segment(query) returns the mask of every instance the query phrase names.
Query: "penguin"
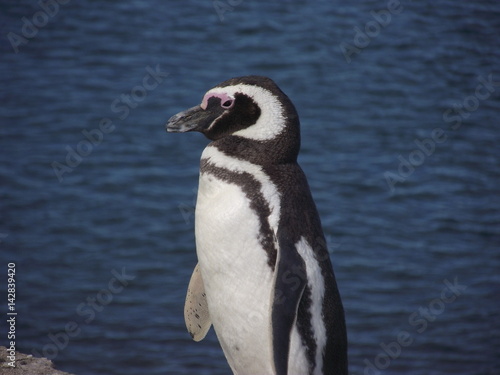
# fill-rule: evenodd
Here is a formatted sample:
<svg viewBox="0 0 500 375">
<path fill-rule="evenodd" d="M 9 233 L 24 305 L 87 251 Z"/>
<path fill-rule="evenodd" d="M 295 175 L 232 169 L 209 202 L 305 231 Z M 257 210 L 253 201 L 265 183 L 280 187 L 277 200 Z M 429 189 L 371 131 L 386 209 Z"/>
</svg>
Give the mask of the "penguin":
<svg viewBox="0 0 500 375">
<path fill-rule="evenodd" d="M 167 132 L 201 132 L 211 141 L 201 153 L 199 184 L 195 213 L 196 250 L 198 261 L 189 283 L 184 313 L 187 328 L 195 341 L 203 340 L 212 324 L 230 368 L 235 375 L 328 375 L 348 373 L 347 338 L 343 307 L 318 213 L 305 175 L 297 162 L 300 146 L 300 124 L 297 112 L 292 102 L 270 78 L 259 76 L 243 76 L 224 81 L 206 92 L 200 104 L 170 117 L 166 126 Z"/>
</svg>

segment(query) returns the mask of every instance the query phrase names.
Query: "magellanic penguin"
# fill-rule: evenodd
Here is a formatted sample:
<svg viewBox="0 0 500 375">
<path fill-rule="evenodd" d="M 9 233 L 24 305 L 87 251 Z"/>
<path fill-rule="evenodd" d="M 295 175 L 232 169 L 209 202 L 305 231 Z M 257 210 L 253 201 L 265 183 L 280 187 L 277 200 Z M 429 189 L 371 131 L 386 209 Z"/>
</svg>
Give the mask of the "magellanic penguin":
<svg viewBox="0 0 500 375">
<path fill-rule="evenodd" d="M 318 375 L 347 374 L 347 340 L 343 308 L 317 210 L 305 176 L 297 162 L 300 145 L 299 119 L 294 105 L 271 79 L 258 76 L 246 76 L 228 80 L 209 90 L 198 105 L 171 117 L 167 124 L 167 132 L 199 131 L 212 141 L 204 150 L 201 157 L 199 186 L 195 214 L 195 229 L 198 263 L 191 278 L 185 305 L 185 318 L 188 329 L 195 341 L 203 339 L 212 323 L 232 372 L 239 375 Z"/>
</svg>

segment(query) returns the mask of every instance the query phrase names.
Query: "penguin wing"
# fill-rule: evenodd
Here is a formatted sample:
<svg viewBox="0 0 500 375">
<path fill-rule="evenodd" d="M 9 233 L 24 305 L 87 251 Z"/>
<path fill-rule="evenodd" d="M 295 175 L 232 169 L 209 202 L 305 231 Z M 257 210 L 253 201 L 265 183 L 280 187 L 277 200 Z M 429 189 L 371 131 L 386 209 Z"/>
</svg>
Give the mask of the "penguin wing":
<svg viewBox="0 0 500 375">
<path fill-rule="evenodd" d="M 292 328 L 296 320 L 298 307 L 307 283 L 304 259 L 300 255 L 295 245 L 286 240 L 279 241 L 279 248 L 275 272 L 274 297 L 272 306 L 271 325 L 273 354 L 275 369 L 277 375 L 286 375 L 288 372 L 288 362 Z M 281 236 L 281 238 L 286 238 L 286 236 Z"/>
<path fill-rule="evenodd" d="M 204 339 L 211 325 L 207 301 L 203 282 L 198 264 L 197 263 L 191 277 L 187 292 L 184 310 L 184 315 L 186 326 L 194 341 L 198 342 Z"/>
</svg>

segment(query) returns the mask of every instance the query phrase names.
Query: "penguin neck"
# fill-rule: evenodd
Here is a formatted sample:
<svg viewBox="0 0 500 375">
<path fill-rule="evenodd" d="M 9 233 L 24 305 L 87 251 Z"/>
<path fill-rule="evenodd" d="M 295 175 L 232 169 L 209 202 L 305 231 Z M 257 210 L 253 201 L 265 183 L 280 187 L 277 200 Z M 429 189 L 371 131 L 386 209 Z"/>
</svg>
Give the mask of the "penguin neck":
<svg viewBox="0 0 500 375">
<path fill-rule="evenodd" d="M 300 137 L 282 136 L 271 140 L 266 140 L 262 141 L 249 139 L 238 136 L 231 135 L 212 142 L 206 147 L 214 147 L 229 157 L 246 161 L 256 165 L 265 166 L 296 163 L 300 147 Z"/>
</svg>

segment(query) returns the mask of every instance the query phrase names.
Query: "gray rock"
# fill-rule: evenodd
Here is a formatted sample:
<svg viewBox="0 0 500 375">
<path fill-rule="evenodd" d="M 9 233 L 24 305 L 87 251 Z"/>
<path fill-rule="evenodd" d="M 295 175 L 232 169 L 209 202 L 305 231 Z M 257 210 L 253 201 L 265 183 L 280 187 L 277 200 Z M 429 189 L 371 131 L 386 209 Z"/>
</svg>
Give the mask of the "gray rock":
<svg viewBox="0 0 500 375">
<path fill-rule="evenodd" d="M 54 369 L 54 366 L 52 362 L 46 358 L 38 358 L 31 355 L 16 352 L 15 367 L 9 365 L 11 359 L 8 358 L 9 354 L 6 347 L 0 345 L 0 375 L 74 375 Z"/>
</svg>

